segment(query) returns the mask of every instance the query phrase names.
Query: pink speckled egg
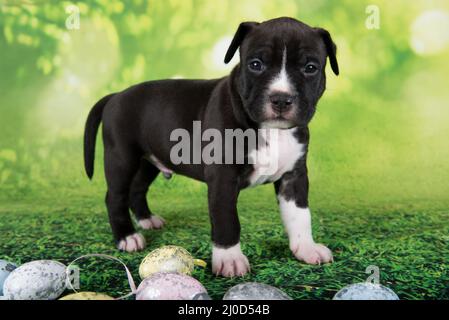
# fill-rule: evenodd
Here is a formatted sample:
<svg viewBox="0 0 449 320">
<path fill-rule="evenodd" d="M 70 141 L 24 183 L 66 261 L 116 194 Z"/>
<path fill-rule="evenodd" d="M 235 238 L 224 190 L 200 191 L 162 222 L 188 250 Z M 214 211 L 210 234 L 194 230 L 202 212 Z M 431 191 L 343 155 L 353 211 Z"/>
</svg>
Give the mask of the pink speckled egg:
<svg viewBox="0 0 449 320">
<path fill-rule="evenodd" d="M 156 273 L 142 281 L 137 290 L 136 296 L 136 300 L 191 300 L 200 293 L 207 293 L 207 291 L 201 283 L 192 277 L 184 274 L 174 273 Z"/>
</svg>

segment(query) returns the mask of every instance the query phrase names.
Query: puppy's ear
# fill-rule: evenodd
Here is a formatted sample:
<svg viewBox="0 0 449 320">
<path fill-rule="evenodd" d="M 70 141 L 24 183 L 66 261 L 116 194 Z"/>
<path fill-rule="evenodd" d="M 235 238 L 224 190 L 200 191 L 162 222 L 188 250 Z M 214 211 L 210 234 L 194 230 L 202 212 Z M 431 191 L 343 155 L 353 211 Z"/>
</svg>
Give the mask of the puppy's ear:
<svg viewBox="0 0 449 320">
<path fill-rule="evenodd" d="M 225 56 L 224 62 L 227 64 L 231 61 L 235 53 L 247 35 L 253 28 L 259 24 L 260 23 L 254 22 L 244 22 L 239 25 L 237 32 L 236 32 L 228 50 Z"/>
<path fill-rule="evenodd" d="M 316 28 L 316 29 L 320 35 L 326 47 L 327 53 L 328 56 L 330 61 L 331 67 L 335 75 L 339 75 L 339 68 L 336 56 L 337 48 L 331 37 L 330 33 L 326 30 L 321 28 Z"/>
</svg>

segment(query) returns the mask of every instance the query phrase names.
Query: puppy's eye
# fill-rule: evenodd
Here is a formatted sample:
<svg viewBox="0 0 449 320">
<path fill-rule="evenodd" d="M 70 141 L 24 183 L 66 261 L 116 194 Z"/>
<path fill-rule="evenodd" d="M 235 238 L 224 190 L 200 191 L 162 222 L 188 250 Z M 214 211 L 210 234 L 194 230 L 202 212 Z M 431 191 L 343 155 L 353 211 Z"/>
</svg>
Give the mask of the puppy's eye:
<svg viewBox="0 0 449 320">
<path fill-rule="evenodd" d="M 314 64 L 313 63 L 309 63 L 305 66 L 304 71 L 304 73 L 309 74 L 307 75 L 312 75 L 316 73 L 318 71 L 318 67 Z"/>
<path fill-rule="evenodd" d="M 262 72 L 264 68 L 264 66 L 262 62 L 258 59 L 254 59 L 250 61 L 248 65 L 249 69 L 254 72 Z"/>
</svg>

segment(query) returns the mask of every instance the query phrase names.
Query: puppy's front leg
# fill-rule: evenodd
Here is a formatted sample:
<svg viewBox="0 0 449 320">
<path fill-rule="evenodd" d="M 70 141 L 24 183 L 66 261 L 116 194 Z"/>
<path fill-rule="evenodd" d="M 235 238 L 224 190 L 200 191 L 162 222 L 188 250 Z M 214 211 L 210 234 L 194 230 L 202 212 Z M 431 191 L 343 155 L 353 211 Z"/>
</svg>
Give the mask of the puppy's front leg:
<svg viewBox="0 0 449 320">
<path fill-rule="evenodd" d="M 333 258 L 331 251 L 323 245 L 315 243 L 312 234 L 311 216 L 308 204 L 308 179 L 305 159 L 301 161 L 294 170 L 285 174 L 280 181 L 275 182 L 275 187 L 279 203 L 282 219 L 289 238 L 290 248 L 296 258 L 309 264 L 318 264 L 332 262 Z"/>
<path fill-rule="evenodd" d="M 221 167 L 218 171 L 217 168 L 209 167 L 206 174 L 208 187 L 209 215 L 210 213 L 213 248 L 212 251 L 212 270 L 214 274 L 227 277 L 242 276 L 251 271 L 247 257 L 242 252 L 240 246 L 240 225 L 237 210 L 237 200 L 239 192 L 238 181 L 236 174 L 232 169 Z"/>
</svg>

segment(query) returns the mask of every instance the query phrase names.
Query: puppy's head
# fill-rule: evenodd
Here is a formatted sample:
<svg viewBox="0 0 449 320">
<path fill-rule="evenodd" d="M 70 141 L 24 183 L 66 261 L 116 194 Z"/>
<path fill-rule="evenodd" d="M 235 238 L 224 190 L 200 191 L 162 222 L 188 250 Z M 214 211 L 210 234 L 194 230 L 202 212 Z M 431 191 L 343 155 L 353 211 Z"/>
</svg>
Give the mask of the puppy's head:
<svg viewBox="0 0 449 320">
<path fill-rule="evenodd" d="M 328 56 L 333 70 L 337 76 L 339 71 L 336 55 L 336 47 L 327 31 L 320 28 L 313 28 L 301 22 L 291 18 L 278 18 L 261 23 L 251 22 L 245 22 L 240 25 L 228 50 L 225 59 L 225 63 L 229 62 L 240 46 L 240 63 L 236 81 L 238 90 L 245 110 L 251 120 L 263 127 L 286 128 L 307 126 L 314 114 L 317 102 L 325 90 L 325 67 Z"/>
</svg>

